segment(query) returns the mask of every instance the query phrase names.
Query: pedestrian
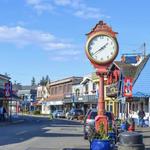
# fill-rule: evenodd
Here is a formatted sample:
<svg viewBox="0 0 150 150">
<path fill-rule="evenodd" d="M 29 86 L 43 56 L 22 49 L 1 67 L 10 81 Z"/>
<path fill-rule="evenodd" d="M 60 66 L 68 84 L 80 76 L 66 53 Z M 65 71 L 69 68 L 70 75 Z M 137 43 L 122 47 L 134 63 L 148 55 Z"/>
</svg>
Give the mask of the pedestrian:
<svg viewBox="0 0 150 150">
<path fill-rule="evenodd" d="M 0 106 L 0 120 L 4 119 L 3 118 L 3 106 Z"/>
<path fill-rule="evenodd" d="M 2 105 L 0 108 L 0 120 L 5 121 L 5 116 L 6 110 Z"/>
<path fill-rule="evenodd" d="M 140 127 L 143 127 L 144 123 L 144 121 L 145 113 L 143 109 L 141 108 L 142 109 L 138 112 L 139 124 Z"/>
<path fill-rule="evenodd" d="M 5 108 L 4 106 L 3 109 L 3 119 L 4 121 L 8 118 L 6 109 Z"/>
</svg>

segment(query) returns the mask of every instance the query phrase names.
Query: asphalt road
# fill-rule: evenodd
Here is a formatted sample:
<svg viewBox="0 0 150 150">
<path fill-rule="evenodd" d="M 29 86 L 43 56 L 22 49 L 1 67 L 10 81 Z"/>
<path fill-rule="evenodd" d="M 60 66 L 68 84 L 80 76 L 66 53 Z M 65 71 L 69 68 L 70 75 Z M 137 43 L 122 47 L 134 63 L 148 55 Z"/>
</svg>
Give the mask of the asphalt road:
<svg viewBox="0 0 150 150">
<path fill-rule="evenodd" d="M 89 148 L 89 142 L 83 139 L 83 132 L 82 125 L 77 121 L 70 121 L 63 119 L 59 119 L 49 120 L 48 118 L 44 117 L 23 116 L 24 122 L 21 123 L 8 125 L 0 127 L 0 150 L 72 150 L 70 149 L 77 150 L 88 150 Z"/>
</svg>

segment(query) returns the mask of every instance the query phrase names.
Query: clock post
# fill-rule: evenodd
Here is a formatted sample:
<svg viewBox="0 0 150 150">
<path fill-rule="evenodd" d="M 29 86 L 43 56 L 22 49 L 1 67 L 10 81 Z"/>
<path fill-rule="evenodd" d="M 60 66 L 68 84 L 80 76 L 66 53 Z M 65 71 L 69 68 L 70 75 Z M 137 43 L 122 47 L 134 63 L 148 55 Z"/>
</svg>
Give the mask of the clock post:
<svg viewBox="0 0 150 150">
<path fill-rule="evenodd" d="M 87 34 L 88 38 L 86 44 L 86 54 L 91 63 L 94 67 L 96 69 L 96 73 L 99 77 L 99 88 L 98 107 L 98 114 L 95 119 L 95 127 L 98 132 L 99 128 L 99 127 L 102 122 L 104 125 L 105 131 L 107 134 L 108 130 L 108 123 L 107 118 L 105 114 L 105 110 L 104 91 L 104 77 L 107 77 L 107 72 L 108 68 L 113 61 L 116 57 L 118 53 L 119 49 L 118 43 L 116 37 L 117 32 L 112 31 L 112 28 L 102 21 L 100 21 L 92 30 L 91 32 Z"/>
</svg>

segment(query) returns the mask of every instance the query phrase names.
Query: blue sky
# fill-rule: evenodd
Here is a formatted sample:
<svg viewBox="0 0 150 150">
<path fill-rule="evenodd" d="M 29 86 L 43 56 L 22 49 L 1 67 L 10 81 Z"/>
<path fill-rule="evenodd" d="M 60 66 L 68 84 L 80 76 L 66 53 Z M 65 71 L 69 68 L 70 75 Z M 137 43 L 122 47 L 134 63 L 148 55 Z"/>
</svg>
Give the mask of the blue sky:
<svg viewBox="0 0 150 150">
<path fill-rule="evenodd" d="M 146 41 L 147 53 L 150 53 L 150 8 L 149 10 L 150 0 L 139 1 L 141 0 L 128 0 L 124 1 L 116 0 L 115 1 L 101 0 L 0 0 L 0 73 L 3 74 L 6 72 L 12 77 L 12 81 L 16 81 L 25 84 L 31 84 L 31 79 L 34 75 L 37 83 L 44 76 L 49 75 L 52 80 L 62 79 L 63 78 L 73 76 L 82 76 L 94 71 L 94 70 L 85 55 L 84 48 L 86 40 L 85 34 L 89 32 L 95 25 L 98 21 L 103 20 L 113 28 L 113 30 L 118 32 L 118 39 L 120 50 L 117 59 L 118 61 L 122 53 L 137 52 L 141 52 L 142 50 L 141 45 Z"/>
</svg>

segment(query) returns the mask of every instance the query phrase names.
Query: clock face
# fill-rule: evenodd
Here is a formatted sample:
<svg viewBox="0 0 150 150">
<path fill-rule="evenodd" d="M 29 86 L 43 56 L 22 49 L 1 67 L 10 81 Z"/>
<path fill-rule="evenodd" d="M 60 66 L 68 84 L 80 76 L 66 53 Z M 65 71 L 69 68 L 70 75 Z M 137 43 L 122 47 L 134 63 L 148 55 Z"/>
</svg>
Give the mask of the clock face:
<svg viewBox="0 0 150 150">
<path fill-rule="evenodd" d="M 116 40 L 110 36 L 106 35 L 97 35 L 93 37 L 88 41 L 87 46 L 88 47 L 86 47 L 89 58 L 93 61 L 99 64 L 106 64 L 112 62 L 114 60 L 118 53 L 118 45 Z"/>
</svg>

